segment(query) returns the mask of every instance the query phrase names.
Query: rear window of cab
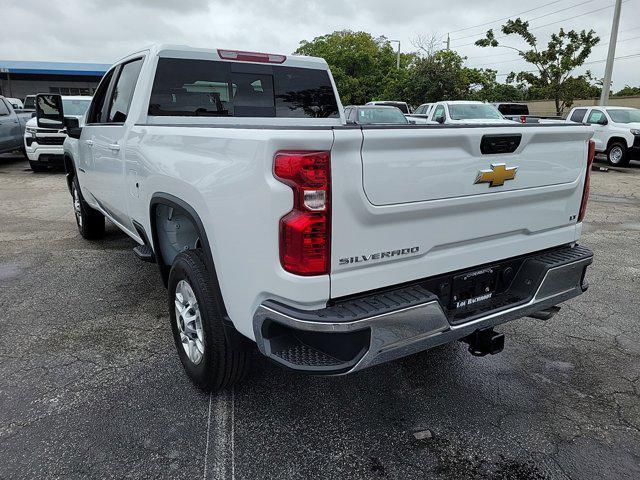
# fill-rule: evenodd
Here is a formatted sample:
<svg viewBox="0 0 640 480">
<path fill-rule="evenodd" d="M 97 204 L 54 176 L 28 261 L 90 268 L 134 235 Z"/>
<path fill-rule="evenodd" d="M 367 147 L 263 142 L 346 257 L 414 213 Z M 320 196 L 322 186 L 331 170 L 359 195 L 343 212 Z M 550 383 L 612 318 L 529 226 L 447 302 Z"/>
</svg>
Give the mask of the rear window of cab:
<svg viewBox="0 0 640 480">
<path fill-rule="evenodd" d="M 339 114 L 334 91 L 327 71 L 314 69 L 282 66 L 190 59 L 159 58 L 148 109 L 149 115 L 160 116 L 246 117 L 319 118 L 338 118 Z"/>
</svg>

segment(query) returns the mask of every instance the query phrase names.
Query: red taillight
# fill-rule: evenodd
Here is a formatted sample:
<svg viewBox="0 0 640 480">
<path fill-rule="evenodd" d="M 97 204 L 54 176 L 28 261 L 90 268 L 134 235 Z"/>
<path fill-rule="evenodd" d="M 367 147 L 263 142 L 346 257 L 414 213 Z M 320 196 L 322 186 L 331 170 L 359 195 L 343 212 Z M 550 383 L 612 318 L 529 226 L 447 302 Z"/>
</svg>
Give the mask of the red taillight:
<svg viewBox="0 0 640 480">
<path fill-rule="evenodd" d="M 526 123 L 526 116 L 522 115 L 520 118 L 521 123 L 524 123 L 522 124 Z"/>
<path fill-rule="evenodd" d="M 275 177 L 293 189 L 293 209 L 280 220 L 280 257 L 282 266 L 286 271 L 300 275 L 320 275 L 330 273 L 330 233 L 331 217 L 330 194 L 330 153 L 326 151 L 313 152 L 303 151 L 280 151 L 275 154 L 273 170 Z"/>
<path fill-rule="evenodd" d="M 255 52 L 217 49 L 217 51 L 220 58 L 228 60 L 244 61 L 266 63 L 274 63 L 281 64 L 288 58 L 284 55 Z"/>
<path fill-rule="evenodd" d="M 578 222 L 580 222 L 584 219 L 586 212 L 590 189 L 590 174 L 595 155 L 595 144 L 594 140 L 588 140 L 588 154 L 584 188 L 583 193 L 582 200 L 578 217 Z"/>
</svg>

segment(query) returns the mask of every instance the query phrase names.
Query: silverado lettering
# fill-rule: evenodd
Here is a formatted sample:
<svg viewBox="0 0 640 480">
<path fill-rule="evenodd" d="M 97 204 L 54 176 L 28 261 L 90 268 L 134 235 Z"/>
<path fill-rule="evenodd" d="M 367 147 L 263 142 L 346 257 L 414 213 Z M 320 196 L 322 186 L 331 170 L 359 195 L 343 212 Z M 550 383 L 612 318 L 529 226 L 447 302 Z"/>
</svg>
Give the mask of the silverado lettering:
<svg viewBox="0 0 640 480">
<path fill-rule="evenodd" d="M 368 262 L 368 261 L 407 255 L 412 254 L 418 252 L 420 247 L 416 246 L 417 247 L 405 248 L 399 250 L 395 250 L 375 253 L 367 255 L 363 255 L 351 257 L 345 257 L 339 259 L 339 265 L 344 265 L 352 263 Z"/>
</svg>

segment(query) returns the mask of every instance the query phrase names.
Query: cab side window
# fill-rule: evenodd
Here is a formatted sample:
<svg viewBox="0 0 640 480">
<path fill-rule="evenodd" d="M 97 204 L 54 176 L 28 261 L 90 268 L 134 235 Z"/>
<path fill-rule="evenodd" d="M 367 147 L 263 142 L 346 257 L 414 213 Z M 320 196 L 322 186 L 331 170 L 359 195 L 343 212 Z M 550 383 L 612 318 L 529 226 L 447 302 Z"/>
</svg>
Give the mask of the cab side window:
<svg viewBox="0 0 640 480">
<path fill-rule="evenodd" d="M 0 99 L 0 116 L 5 116 L 10 114 L 9 110 L 5 103 L 3 99 Z"/>
<path fill-rule="evenodd" d="M 603 112 L 599 110 L 592 110 L 588 117 L 587 122 L 585 123 L 592 124 L 598 124 L 605 120 L 606 118 Z"/>
<path fill-rule="evenodd" d="M 129 62 L 122 65 L 119 71 L 118 78 L 111 95 L 107 123 L 124 123 L 127 117 L 134 91 L 142 65 L 144 59 L 140 58 Z"/>
<path fill-rule="evenodd" d="M 576 109 L 573 113 L 570 118 L 571 121 L 575 122 L 580 123 L 583 121 L 586 111 L 586 109 Z"/>
<path fill-rule="evenodd" d="M 106 117 L 106 103 L 107 95 L 115 69 L 112 69 L 104 76 L 95 93 L 87 115 L 87 124 L 98 123 L 103 123 L 103 118 Z"/>
<path fill-rule="evenodd" d="M 434 120 L 440 117 L 444 117 L 445 116 L 445 112 L 444 105 L 440 104 L 438 104 L 434 112 L 433 117 Z"/>
</svg>

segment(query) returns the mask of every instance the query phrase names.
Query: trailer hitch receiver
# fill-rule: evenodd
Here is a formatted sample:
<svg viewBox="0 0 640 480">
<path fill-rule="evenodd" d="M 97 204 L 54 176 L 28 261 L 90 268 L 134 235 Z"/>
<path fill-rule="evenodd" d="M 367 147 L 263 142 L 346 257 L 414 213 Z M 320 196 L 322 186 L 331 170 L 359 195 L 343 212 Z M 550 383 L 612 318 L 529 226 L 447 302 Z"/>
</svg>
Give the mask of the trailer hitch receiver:
<svg viewBox="0 0 640 480">
<path fill-rule="evenodd" d="M 475 330 L 473 333 L 461 340 L 469 345 L 468 349 L 471 354 L 475 356 L 484 356 L 488 354 L 494 355 L 502 352 L 504 345 L 504 334 L 496 332 L 492 328 Z"/>
</svg>

